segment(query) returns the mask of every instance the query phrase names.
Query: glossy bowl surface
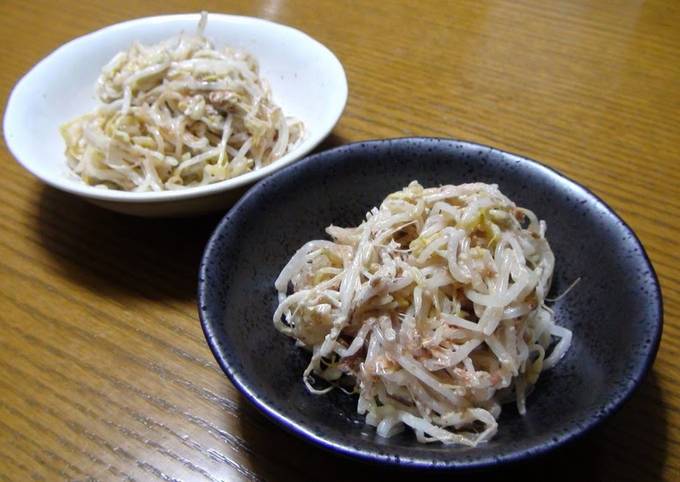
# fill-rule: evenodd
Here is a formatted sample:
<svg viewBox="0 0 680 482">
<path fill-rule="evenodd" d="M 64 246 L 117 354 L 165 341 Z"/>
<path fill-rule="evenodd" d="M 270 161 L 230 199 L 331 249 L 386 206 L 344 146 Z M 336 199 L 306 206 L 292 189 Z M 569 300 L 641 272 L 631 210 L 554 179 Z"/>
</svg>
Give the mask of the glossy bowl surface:
<svg viewBox="0 0 680 482">
<path fill-rule="evenodd" d="M 66 122 L 95 109 L 99 102 L 95 97 L 95 83 L 104 65 L 118 52 L 128 49 L 134 41 L 153 43 L 187 32 L 195 31 L 200 14 L 167 15 L 141 18 L 113 25 L 75 39 L 61 46 L 32 68 L 15 86 L 10 96 L 4 116 L 4 134 L 8 147 L 20 164 L 42 181 L 56 188 L 82 197 L 91 202 L 116 211 L 143 216 L 181 216 L 219 209 L 232 204 L 247 186 L 304 156 L 320 143 L 331 131 L 343 112 L 348 94 L 345 72 L 340 62 L 330 50 L 306 34 L 290 27 L 256 18 L 209 13 L 205 34 L 217 48 L 227 46 L 241 48 L 253 54 L 259 63 L 260 73 L 271 85 L 274 102 L 281 106 L 285 114 L 302 120 L 305 125 L 305 138 L 292 151 L 268 166 L 222 182 L 183 190 L 156 192 L 129 192 L 96 188 L 85 184 L 69 170 L 64 152 L 65 145 L 58 128 Z"/>
<path fill-rule="evenodd" d="M 646 253 L 634 233 L 608 206 L 585 188 L 539 163 L 485 146 L 443 139 L 416 138 L 363 142 L 333 149 L 307 158 L 268 177 L 251 189 L 222 220 L 207 245 L 200 269 L 199 312 L 205 334 L 214 355 L 235 386 L 263 412 L 285 428 L 318 445 L 341 454 L 379 463 L 446 469 L 481 467 L 532 457 L 575 439 L 615 412 L 631 394 L 653 362 L 662 330 L 661 296 L 657 279 Z M 573 291 L 554 304 L 557 322 L 574 330 L 573 345 L 565 357 L 554 369 L 544 372 L 527 402 L 527 416 L 520 416 L 512 404 L 504 405 L 496 437 L 485 445 L 473 448 L 418 443 L 410 430 L 389 439 L 382 438 L 356 414 L 356 398 L 338 391 L 322 396 L 308 394 L 301 377 L 310 355 L 273 328 L 272 316 L 277 304 L 273 281 L 293 253 L 307 240 L 325 238 L 324 229 L 327 225 L 354 226 L 388 194 L 401 188 L 416 178 L 425 186 L 479 181 L 498 184 L 506 195 L 547 221 L 547 235 L 557 259 L 552 294 L 560 293 L 578 277 L 583 278 Z"/>
</svg>

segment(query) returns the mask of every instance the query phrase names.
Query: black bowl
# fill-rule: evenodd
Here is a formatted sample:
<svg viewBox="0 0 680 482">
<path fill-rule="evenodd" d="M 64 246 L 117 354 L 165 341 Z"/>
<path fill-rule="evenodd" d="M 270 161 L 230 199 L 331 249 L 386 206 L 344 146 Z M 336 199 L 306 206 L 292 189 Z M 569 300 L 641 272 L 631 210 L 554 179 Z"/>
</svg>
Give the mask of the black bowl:
<svg viewBox="0 0 680 482">
<path fill-rule="evenodd" d="M 222 220 L 207 245 L 200 269 L 198 292 L 200 319 L 211 350 L 230 380 L 256 407 L 288 430 L 337 453 L 375 462 L 434 468 L 466 468 L 487 466 L 538 455 L 580 436 L 617 410 L 633 391 L 654 360 L 662 330 L 662 303 L 657 277 L 644 250 L 634 233 L 606 204 L 582 186 L 536 162 L 481 145 L 442 139 L 417 138 L 360 142 L 313 155 L 262 180 L 247 193 Z M 301 376 L 310 356 L 274 328 L 271 318 L 277 303 L 273 281 L 295 251 L 307 240 L 325 238 L 324 228 L 331 223 L 342 226 L 358 225 L 372 206 L 376 206 L 389 193 L 400 189 L 416 178 L 425 186 L 479 181 L 498 184 L 503 193 L 548 222 L 547 235 L 557 258 L 552 293 L 559 293 L 578 277 L 583 278 L 572 292 L 554 305 L 557 321 L 573 330 L 575 340 L 565 358 L 553 369 L 543 374 L 528 400 L 526 416 L 520 416 L 511 404 L 504 407 L 496 437 L 487 444 L 471 448 L 418 443 L 410 430 L 390 439 L 380 438 L 356 413 L 356 398 L 337 392 L 317 397 L 307 392 Z"/>
</svg>

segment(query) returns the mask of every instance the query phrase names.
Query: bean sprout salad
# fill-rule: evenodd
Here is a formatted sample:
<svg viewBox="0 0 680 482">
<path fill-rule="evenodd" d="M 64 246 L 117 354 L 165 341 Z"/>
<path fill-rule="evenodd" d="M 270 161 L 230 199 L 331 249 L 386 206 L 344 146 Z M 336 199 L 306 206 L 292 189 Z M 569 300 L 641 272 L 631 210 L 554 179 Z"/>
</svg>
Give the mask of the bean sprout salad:
<svg viewBox="0 0 680 482">
<path fill-rule="evenodd" d="M 491 439 L 497 431 L 502 402 L 514 399 L 520 414 L 526 413 L 526 397 L 542 371 L 553 367 L 571 347 L 572 331 L 555 324 L 552 309 L 545 305 L 556 260 L 546 238 L 546 223 L 529 210 L 517 206 L 493 185 L 478 183 L 426 188 L 414 181 L 402 190 L 388 195 L 379 207 L 371 209 L 358 227 L 345 228 L 331 225 L 325 229 L 332 240 L 313 240 L 300 247 L 274 282 L 280 302 L 272 318 L 277 329 L 311 351 L 311 360 L 302 377 L 309 391 L 320 395 L 337 388 L 359 395 L 357 409 L 382 437 L 389 437 L 410 426 L 419 441 L 475 446 Z"/>
<path fill-rule="evenodd" d="M 104 68 L 96 84 L 96 93 L 102 103 L 95 112 L 84 115 L 62 126 L 60 130 L 66 144 L 66 155 L 70 168 L 87 183 L 98 187 L 132 191 L 163 191 L 204 185 L 232 178 L 267 165 L 289 152 L 303 138 L 303 123 L 286 115 L 274 104 L 268 83 L 260 77 L 257 60 L 246 52 L 228 47 L 218 50 L 203 34 L 208 17 L 203 12 L 195 35 L 182 34 L 154 45 L 133 44 L 129 50 L 116 54 Z"/>
</svg>

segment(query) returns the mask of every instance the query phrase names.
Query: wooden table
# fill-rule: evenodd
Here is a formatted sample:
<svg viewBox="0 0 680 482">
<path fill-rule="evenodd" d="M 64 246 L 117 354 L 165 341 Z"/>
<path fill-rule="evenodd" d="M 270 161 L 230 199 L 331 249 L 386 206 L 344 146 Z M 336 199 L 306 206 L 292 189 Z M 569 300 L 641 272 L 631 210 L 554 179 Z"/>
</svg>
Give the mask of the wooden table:
<svg viewBox="0 0 680 482">
<path fill-rule="evenodd" d="M 537 461 L 484 475 L 488 478 L 569 476 L 570 480 L 613 480 L 678 479 L 680 468 L 680 371 L 677 367 L 680 343 L 680 42 L 680 3 L 670 0 L 422 2 L 246 1 L 207 2 L 114 0 L 106 2 L 0 1 L 0 97 L 5 100 L 14 82 L 36 62 L 65 41 L 101 27 L 138 16 L 205 9 L 268 18 L 303 30 L 334 50 L 346 68 L 351 90 L 346 112 L 323 148 L 369 138 L 429 135 L 475 140 L 541 160 L 589 187 L 608 202 L 635 229 L 650 254 L 661 281 L 665 300 L 665 330 L 654 368 L 634 397 L 617 415 L 585 439 Z M 162 480 L 376 480 L 380 476 L 413 480 L 414 476 L 341 460 L 283 432 L 258 413 L 232 387 L 211 356 L 200 329 L 195 305 L 196 273 L 202 249 L 219 216 L 182 220 L 143 220 L 110 213 L 42 185 L 14 162 L 2 141 L 0 191 L 0 480 L 110 479 Z"/>
</svg>

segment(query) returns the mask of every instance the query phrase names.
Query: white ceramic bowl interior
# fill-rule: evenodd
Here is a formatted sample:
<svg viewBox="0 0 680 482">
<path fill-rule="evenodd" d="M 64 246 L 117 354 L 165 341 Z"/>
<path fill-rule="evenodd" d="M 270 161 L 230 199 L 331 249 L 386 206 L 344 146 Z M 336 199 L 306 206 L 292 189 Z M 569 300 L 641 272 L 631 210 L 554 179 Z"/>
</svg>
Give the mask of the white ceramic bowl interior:
<svg viewBox="0 0 680 482">
<path fill-rule="evenodd" d="M 220 183 L 177 191 L 138 193 L 95 188 L 87 185 L 69 171 L 64 153 L 64 143 L 58 131 L 60 124 L 92 110 L 98 105 L 93 87 L 103 67 L 114 54 L 128 48 L 134 40 L 144 43 L 157 42 L 185 31 L 195 31 L 200 14 L 171 15 L 142 18 L 110 26 L 78 38 L 60 47 L 40 62 L 17 83 L 8 100 L 4 121 L 4 134 L 8 147 L 19 162 L 30 172 L 51 186 L 83 197 L 90 201 L 108 208 L 132 214 L 152 216 L 185 215 L 218 208 L 233 201 L 244 187 L 307 154 L 329 134 L 341 115 L 347 99 L 347 81 L 342 65 L 332 52 L 320 43 L 298 30 L 262 19 L 210 13 L 205 34 L 218 47 L 227 45 L 247 50 L 257 58 L 262 76 L 270 82 L 275 102 L 281 106 L 286 114 L 299 118 L 305 123 L 306 137 L 293 151 L 266 167 Z"/>
</svg>

